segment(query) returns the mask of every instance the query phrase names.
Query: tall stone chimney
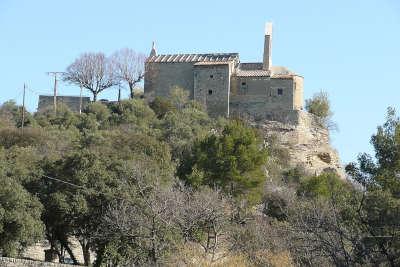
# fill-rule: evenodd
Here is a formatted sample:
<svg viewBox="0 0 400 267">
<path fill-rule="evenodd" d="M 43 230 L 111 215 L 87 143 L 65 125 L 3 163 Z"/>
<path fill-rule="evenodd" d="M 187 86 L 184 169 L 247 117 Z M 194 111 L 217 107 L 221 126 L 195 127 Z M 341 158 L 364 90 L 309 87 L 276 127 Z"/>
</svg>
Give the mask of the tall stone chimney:
<svg viewBox="0 0 400 267">
<path fill-rule="evenodd" d="M 272 65 L 271 53 L 272 37 L 272 24 L 271 22 L 267 22 L 265 26 L 265 35 L 264 46 L 263 65 L 263 69 L 266 70 L 270 70 Z"/>
</svg>

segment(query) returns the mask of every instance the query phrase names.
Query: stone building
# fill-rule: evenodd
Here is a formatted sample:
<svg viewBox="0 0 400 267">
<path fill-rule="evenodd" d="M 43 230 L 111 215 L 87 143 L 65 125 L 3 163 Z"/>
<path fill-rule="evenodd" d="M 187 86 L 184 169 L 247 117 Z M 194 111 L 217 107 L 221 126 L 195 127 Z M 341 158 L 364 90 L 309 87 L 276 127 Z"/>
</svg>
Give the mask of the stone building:
<svg viewBox="0 0 400 267">
<path fill-rule="evenodd" d="M 81 97 L 79 96 L 57 96 L 57 104 L 61 104 L 65 105 L 71 110 L 75 112 L 79 112 L 80 106 Z M 50 109 L 52 109 L 54 105 L 54 96 L 48 95 L 40 95 L 39 98 L 38 105 L 38 109 L 37 109 L 39 112 L 44 111 Z M 90 103 L 90 97 L 82 97 L 82 109 L 87 106 L 88 103 Z"/>
<path fill-rule="evenodd" d="M 203 104 L 211 116 L 229 116 L 235 114 L 257 118 L 267 118 L 281 114 L 289 114 L 293 111 L 303 110 L 303 77 L 283 67 L 272 65 L 271 55 L 272 33 L 272 24 L 267 22 L 265 32 L 263 62 L 251 63 L 241 63 L 238 53 L 187 54 L 158 55 L 154 43 L 150 54 L 145 64 L 146 72 L 144 84 L 144 92 L 146 97 L 150 99 L 156 96 L 167 97 L 175 86 L 189 91 L 190 98 Z"/>
</svg>

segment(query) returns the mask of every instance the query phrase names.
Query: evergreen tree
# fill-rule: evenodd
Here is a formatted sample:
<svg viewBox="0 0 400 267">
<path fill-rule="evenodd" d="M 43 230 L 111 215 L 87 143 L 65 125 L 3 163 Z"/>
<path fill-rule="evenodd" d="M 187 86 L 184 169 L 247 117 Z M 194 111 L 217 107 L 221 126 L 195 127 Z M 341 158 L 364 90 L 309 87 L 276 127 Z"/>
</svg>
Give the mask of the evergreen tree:
<svg viewBox="0 0 400 267">
<path fill-rule="evenodd" d="M 191 156 L 187 157 L 181 165 L 178 171 L 179 176 L 189 184 L 193 186 L 208 185 L 213 188 L 220 188 L 227 194 L 239 198 L 244 198 L 253 202 L 260 199 L 264 182 L 266 178 L 265 171 L 263 167 L 267 158 L 267 150 L 262 147 L 262 143 L 255 130 L 247 126 L 242 121 L 234 120 L 228 123 L 220 134 L 211 134 L 204 139 L 196 142 Z"/>
</svg>

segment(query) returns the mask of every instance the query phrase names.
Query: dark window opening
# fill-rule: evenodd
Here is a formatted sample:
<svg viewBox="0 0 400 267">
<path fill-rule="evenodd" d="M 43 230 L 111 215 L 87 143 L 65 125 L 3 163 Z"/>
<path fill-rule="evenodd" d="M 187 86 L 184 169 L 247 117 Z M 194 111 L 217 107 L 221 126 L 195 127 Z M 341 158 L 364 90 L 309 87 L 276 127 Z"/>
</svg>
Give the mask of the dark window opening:
<svg viewBox="0 0 400 267">
<path fill-rule="evenodd" d="M 246 91 L 247 90 L 247 86 L 246 82 L 242 81 L 240 87 L 240 88 L 242 91 Z"/>
<path fill-rule="evenodd" d="M 211 95 L 212 95 L 213 91 L 212 90 L 208 90 L 208 94 Z"/>
<path fill-rule="evenodd" d="M 278 92 L 277 90 L 278 95 L 283 95 L 283 89 L 282 88 L 278 88 Z"/>
<path fill-rule="evenodd" d="M 210 78 L 213 78 L 215 76 L 211 75 L 210 74 Z"/>
</svg>

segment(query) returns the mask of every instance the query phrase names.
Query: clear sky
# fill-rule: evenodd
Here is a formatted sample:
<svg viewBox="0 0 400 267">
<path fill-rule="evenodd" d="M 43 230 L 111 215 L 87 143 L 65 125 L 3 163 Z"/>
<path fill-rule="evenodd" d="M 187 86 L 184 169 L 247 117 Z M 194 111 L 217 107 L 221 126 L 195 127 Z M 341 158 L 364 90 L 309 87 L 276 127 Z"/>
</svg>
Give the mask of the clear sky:
<svg viewBox="0 0 400 267">
<path fill-rule="evenodd" d="M 128 47 L 146 54 L 150 52 L 151 43 L 154 39 L 159 53 L 239 52 L 242 62 L 262 61 L 264 25 L 266 21 L 272 21 L 274 26 L 272 56 L 273 65 L 284 65 L 305 77 L 305 99 L 322 89 L 329 93 L 335 114 L 333 119 L 338 123 L 340 131 L 332 135 L 332 142 L 339 152 L 344 163 L 354 160 L 359 152 L 371 152 L 369 140 L 377 125 L 384 121 L 386 108 L 391 105 L 400 110 L 400 0 L 340 0 L 330 1 L 312 0 L 272 1 L 268 0 L 248 1 L 203 0 L 199 1 L 182 0 L 156 1 L 116 0 L 110 1 L 90 0 L 0 0 L 0 103 L 15 98 L 19 104 L 22 98 L 22 86 L 25 81 L 30 89 L 27 94 L 28 107 L 31 112 L 37 108 L 37 93 L 51 93 L 52 81 L 45 71 L 63 71 L 80 53 L 101 51 L 109 55 L 117 49 Z M 80 89 L 60 84 L 60 93 L 78 95 Z M 115 99 L 118 91 L 112 90 L 99 97 Z"/>
</svg>

